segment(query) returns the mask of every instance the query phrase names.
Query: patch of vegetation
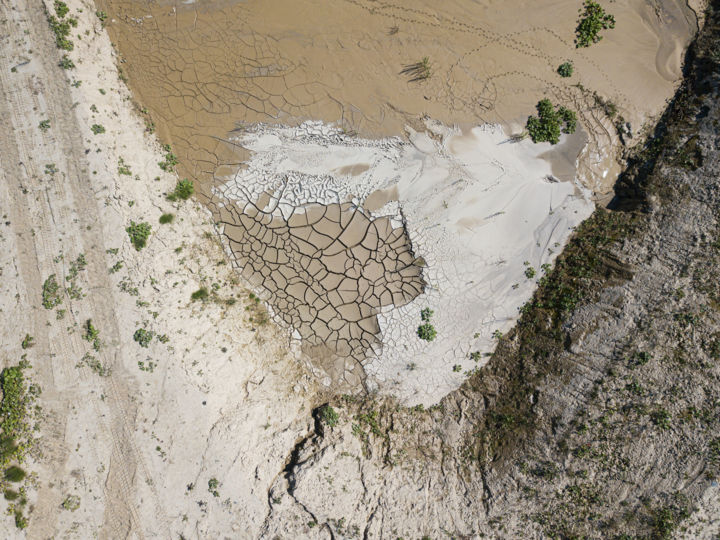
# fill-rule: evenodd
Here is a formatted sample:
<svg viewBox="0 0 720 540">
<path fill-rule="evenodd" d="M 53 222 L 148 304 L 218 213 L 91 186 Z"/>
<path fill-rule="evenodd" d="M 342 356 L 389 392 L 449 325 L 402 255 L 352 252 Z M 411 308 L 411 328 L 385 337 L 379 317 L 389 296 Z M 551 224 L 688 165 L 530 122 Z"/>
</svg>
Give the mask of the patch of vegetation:
<svg viewBox="0 0 720 540">
<path fill-rule="evenodd" d="M 55 274 L 51 274 L 45 281 L 43 285 L 42 296 L 42 305 L 47 309 L 52 309 L 61 304 L 63 300 L 60 294 L 60 288 L 56 278 Z"/>
<path fill-rule="evenodd" d="M 63 69 L 67 69 L 66 70 L 75 68 L 75 64 L 74 63 L 67 55 L 63 55 L 58 65 Z"/>
<path fill-rule="evenodd" d="M 0 466 L 7 467 L 12 460 L 22 461 L 26 451 L 32 443 L 31 435 L 32 431 L 28 423 L 30 407 L 40 389 L 36 385 L 26 385 L 23 371 L 30 365 L 22 360 L 17 366 L 13 366 L 3 369 L 0 373 L 0 385 L 2 389 L 2 401 L 0 405 L 0 430 L 2 434 L 0 438 Z"/>
<path fill-rule="evenodd" d="M 73 512 L 77 510 L 80 506 L 81 500 L 79 496 L 73 495 L 68 495 L 61 504 L 61 507 L 66 510 Z"/>
<path fill-rule="evenodd" d="M 159 167 L 164 171 L 168 172 L 172 172 L 177 164 L 179 163 L 177 156 L 172 153 L 170 145 L 166 145 L 162 148 L 166 151 L 165 158 L 163 161 L 158 163 Z"/>
<path fill-rule="evenodd" d="M 140 346 L 147 349 L 149 345 L 154 336 L 154 332 L 146 330 L 145 328 L 138 328 L 135 332 L 133 336 L 134 341 L 136 341 Z"/>
<path fill-rule="evenodd" d="M 101 377 L 106 377 L 111 375 L 112 369 L 102 364 L 103 363 L 94 356 L 89 353 L 86 353 L 77 365 L 76 367 L 80 367 L 84 365 L 91 369 L 95 373 Z"/>
<path fill-rule="evenodd" d="M 430 308 L 424 308 L 421 312 L 421 320 L 424 322 L 417 329 L 417 334 L 419 338 L 429 342 L 434 340 L 437 335 L 437 331 L 431 323 L 431 319 L 434 313 Z"/>
<path fill-rule="evenodd" d="M 21 482 L 26 476 L 26 472 L 22 468 L 13 465 L 4 470 L 4 479 L 11 482 L 16 483 Z"/>
<path fill-rule="evenodd" d="M 118 162 L 118 174 L 122 175 L 131 176 L 132 174 L 131 170 L 129 165 L 126 164 L 123 157 L 119 157 Z M 101 93 L 105 91 L 101 89 Z"/>
<path fill-rule="evenodd" d="M 536 275 L 536 270 L 531 266 L 529 266 L 525 269 L 524 274 L 527 279 L 531 279 L 535 277 Z"/>
<path fill-rule="evenodd" d="M 557 68 L 557 72 L 560 76 L 564 78 L 568 78 L 572 76 L 574 72 L 574 67 L 572 63 L 568 61 L 563 63 Z"/>
<path fill-rule="evenodd" d="M 335 409 L 328 404 L 322 407 L 319 412 L 320 418 L 324 424 L 330 427 L 335 427 L 337 424 L 339 419 L 339 415 Z"/>
<path fill-rule="evenodd" d="M 105 130 L 104 126 L 98 124 L 94 124 L 91 126 L 91 130 L 95 135 L 105 133 L 106 130 Z"/>
<path fill-rule="evenodd" d="M 170 213 L 164 213 L 160 216 L 159 220 L 159 224 L 169 224 L 173 222 L 175 217 L 174 214 Z"/>
<path fill-rule="evenodd" d="M 97 17 L 100 21 L 102 25 L 103 27 L 108 17 L 107 13 L 103 11 L 96 11 L 96 15 Z"/>
<path fill-rule="evenodd" d="M 51 126 L 50 121 L 46 119 L 46 120 L 41 121 L 38 126 L 41 131 L 45 132 L 51 128 Z"/>
<path fill-rule="evenodd" d="M 576 48 L 588 47 L 594 43 L 599 42 L 602 38 L 599 33 L 603 30 L 615 28 L 615 20 L 614 16 L 609 14 L 596 2 L 592 0 L 585 0 L 583 7 L 580 11 L 580 19 L 575 31 L 576 35 Z"/>
<path fill-rule="evenodd" d="M 400 73 L 401 74 L 410 77 L 409 82 L 417 82 L 427 80 L 432 74 L 430 61 L 428 56 L 424 57 L 418 62 L 404 66 Z"/>
<path fill-rule="evenodd" d="M 421 324 L 417 329 L 417 334 L 419 338 L 429 342 L 433 341 L 437 337 L 437 332 L 433 325 L 429 323 Z"/>
<path fill-rule="evenodd" d="M 131 221 L 129 226 L 126 229 L 132 244 L 138 252 L 145 247 L 148 239 L 151 233 L 151 227 L 149 223 L 145 222 L 138 223 Z"/>
<path fill-rule="evenodd" d="M 47 14 L 47 18 L 51 29 L 55 35 L 56 42 L 56 46 L 60 49 L 68 51 L 72 51 L 74 47 L 73 43 L 69 38 L 72 28 L 77 26 L 78 22 L 75 17 L 69 17 L 65 18 L 69 11 L 68 5 L 61 1 L 56 1 L 54 6 L 56 15 Z"/>
<path fill-rule="evenodd" d="M 31 335 L 27 334 L 26 335 L 21 344 L 22 349 L 27 349 L 33 346 L 34 344 L 34 339 Z"/>
<path fill-rule="evenodd" d="M 191 300 L 194 301 L 198 301 L 198 300 L 202 301 L 206 300 L 209 296 L 209 293 L 206 287 L 202 287 L 197 290 L 191 294 Z"/>
<path fill-rule="evenodd" d="M 102 347 L 102 343 L 99 338 L 99 330 L 92 324 L 92 320 L 88 319 L 83 327 L 85 331 L 82 337 L 84 339 L 92 344 L 95 351 L 99 351 Z"/>
<path fill-rule="evenodd" d="M 194 192 L 194 184 L 191 180 L 183 179 L 178 181 L 173 191 L 169 195 L 168 193 L 167 199 L 171 201 L 183 200 L 187 200 Z"/>
<path fill-rule="evenodd" d="M 534 143 L 545 142 L 549 142 L 553 145 L 559 143 L 560 133 L 570 134 L 575 132 L 577 123 L 577 117 L 575 112 L 562 106 L 554 106 L 549 99 L 543 99 L 536 105 L 538 116 L 530 116 L 527 121 L 526 128 L 530 136 Z"/>
<path fill-rule="evenodd" d="M 219 490 L 218 492 L 219 485 L 219 481 L 214 477 L 208 481 L 208 492 L 209 492 L 215 497 L 219 497 Z"/>
</svg>

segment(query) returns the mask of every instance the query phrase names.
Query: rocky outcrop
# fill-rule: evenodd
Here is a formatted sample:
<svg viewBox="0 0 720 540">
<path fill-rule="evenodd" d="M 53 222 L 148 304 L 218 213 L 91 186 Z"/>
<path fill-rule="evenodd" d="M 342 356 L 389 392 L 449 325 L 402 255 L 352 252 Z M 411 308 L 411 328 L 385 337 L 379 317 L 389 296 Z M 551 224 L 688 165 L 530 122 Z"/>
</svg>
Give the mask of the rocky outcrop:
<svg viewBox="0 0 720 540">
<path fill-rule="evenodd" d="M 720 5 L 715 1 L 708 12 L 704 29 L 687 56 L 686 79 L 656 131 L 621 180 L 614 211 L 599 210 L 582 225 L 533 298 L 514 331 L 501 339 L 489 364 L 432 410 L 401 408 L 388 401 L 343 398 L 331 404 L 340 416 L 318 415 L 320 428 L 297 448 L 285 472 L 271 488 L 271 511 L 263 529 L 265 537 L 370 538 L 543 538 L 663 538 L 675 535 L 715 539 L 720 531 L 720 497 L 716 475 L 720 474 L 720 205 L 720 53 Z"/>
</svg>

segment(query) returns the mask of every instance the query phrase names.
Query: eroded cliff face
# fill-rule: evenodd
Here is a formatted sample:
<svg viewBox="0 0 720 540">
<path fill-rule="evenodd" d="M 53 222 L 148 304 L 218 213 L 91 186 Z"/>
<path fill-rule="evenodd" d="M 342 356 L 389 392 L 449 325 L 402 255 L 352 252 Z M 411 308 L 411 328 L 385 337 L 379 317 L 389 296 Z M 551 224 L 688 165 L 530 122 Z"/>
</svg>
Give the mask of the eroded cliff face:
<svg viewBox="0 0 720 540">
<path fill-rule="evenodd" d="M 597 538 L 664 537 L 716 538 L 720 531 L 720 311 L 720 157 L 720 3 L 712 3 L 704 29 L 687 56 L 685 82 L 644 150 L 633 158 L 619 185 L 613 211 L 600 210 L 582 225 L 530 303 L 524 307 L 521 321 L 511 334 L 503 338 L 488 365 L 431 411 L 401 408 L 387 401 L 342 399 L 329 403 L 339 414 L 338 421 L 323 408 L 315 410 L 315 429 L 291 452 L 286 469 L 270 489 L 271 510 L 262 530 L 265 537 L 342 538 L 496 537 L 503 538 Z"/>
</svg>

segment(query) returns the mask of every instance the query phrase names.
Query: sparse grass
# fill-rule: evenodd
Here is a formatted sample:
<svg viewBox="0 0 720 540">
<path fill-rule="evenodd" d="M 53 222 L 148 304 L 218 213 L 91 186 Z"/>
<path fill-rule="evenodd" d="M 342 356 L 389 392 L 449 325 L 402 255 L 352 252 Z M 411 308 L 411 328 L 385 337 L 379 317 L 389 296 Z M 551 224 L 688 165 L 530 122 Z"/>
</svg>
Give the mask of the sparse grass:
<svg viewBox="0 0 720 540">
<path fill-rule="evenodd" d="M 105 133 L 106 129 L 105 131 L 105 127 L 99 124 L 94 124 L 91 126 L 91 130 L 95 135 Z"/>
<path fill-rule="evenodd" d="M 418 62 L 404 66 L 400 73 L 409 77 L 409 82 L 418 82 L 426 80 L 430 78 L 432 74 L 431 65 L 428 56 L 422 58 L 422 60 Z"/>
<path fill-rule="evenodd" d="M 51 127 L 50 121 L 46 119 L 46 120 L 41 121 L 38 126 L 40 130 L 44 132 L 48 131 Z"/>
<path fill-rule="evenodd" d="M 171 201 L 184 200 L 189 199 L 194 192 L 194 184 L 191 180 L 183 179 L 178 181 L 174 189 L 166 198 Z"/>
<path fill-rule="evenodd" d="M 146 222 L 137 223 L 132 220 L 126 230 L 132 244 L 138 252 L 145 247 L 152 230 L 150 224 Z"/>
<path fill-rule="evenodd" d="M 164 213 L 160 216 L 159 220 L 159 224 L 169 224 L 173 222 L 175 217 L 174 214 L 170 213 Z"/>
<path fill-rule="evenodd" d="M 596 2 L 592 0 L 585 0 L 583 7 L 580 11 L 580 19 L 576 31 L 576 48 L 588 47 L 593 44 L 599 42 L 602 38 L 599 33 L 603 30 L 615 28 L 615 20 L 614 16 L 606 13 L 604 9 Z"/>
<path fill-rule="evenodd" d="M 323 423 L 329 427 L 334 427 L 337 425 L 339 418 L 337 411 L 329 405 L 325 405 L 319 410 L 320 418 Z"/>
<path fill-rule="evenodd" d="M 118 162 L 118 174 L 122 175 L 131 176 L 132 172 L 129 165 L 126 164 L 123 157 L 119 157 Z M 101 92 L 105 92 L 103 91 L 101 90 Z"/>
<path fill-rule="evenodd" d="M 24 470 L 17 466 L 11 466 L 4 470 L 4 479 L 9 481 L 15 483 L 21 482 L 26 476 L 26 474 Z"/>
<path fill-rule="evenodd" d="M 214 477 L 208 481 L 208 492 L 209 492 L 215 497 L 219 497 L 219 490 L 218 492 L 219 485 L 219 481 Z"/>
<path fill-rule="evenodd" d="M 534 143 L 545 142 L 549 142 L 554 145 L 558 143 L 561 132 L 568 134 L 574 133 L 576 129 L 577 119 L 576 113 L 562 106 L 555 107 L 549 99 L 544 99 L 537 103 L 538 116 L 530 116 L 527 121 L 526 128 L 530 136 Z"/>
</svg>

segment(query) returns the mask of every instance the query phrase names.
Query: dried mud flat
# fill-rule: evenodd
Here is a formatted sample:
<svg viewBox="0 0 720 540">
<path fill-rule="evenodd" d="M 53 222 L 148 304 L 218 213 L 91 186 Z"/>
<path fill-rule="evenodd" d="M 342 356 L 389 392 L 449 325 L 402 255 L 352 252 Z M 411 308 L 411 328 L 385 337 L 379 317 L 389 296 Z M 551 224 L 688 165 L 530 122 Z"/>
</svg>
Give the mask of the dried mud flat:
<svg viewBox="0 0 720 540">
<path fill-rule="evenodd" d="M 533 289 L 527 281 L 552 261 L 574 226 L 590 213 L 589 200 L 607 196 L 617 175 L 622 147 L 639 139 L 645 125 L 659 114 L 680 80 L 683 54 L 698 25 L 696 12 L 686 1 L 616 2 L 609 9 L 619 23 L 600 43 L 587 49 L 573 47 L 577 2 L 450 2 L 442 6 L 357 0 L 332 3 L 312 1 L 152 3 L 113 1 L 97 3 L 108 14 L 107 29 L 121 56 L 120 66 L 149 124 L 179 157 L 181 173 L 199 181 L 201 194 L 229 241 L 230 256 L 275 317 L 303 340 L 308 364 L 326 384 L 340 390 L 377 389 L 396 394 L 408 403 L 432 404 L 461 383 L 466 374 L 482 366 L 494 343 L 493 336 L 508 330 Z M 368 222 L 389 216 L 407 229 L 407 252 L 427 263 L 421 278 L 410 260 L 389 266 L 409 275 L 395 286 L 399 300 L 366 302 L 373 271 L 349 249 L 342 264 L 360 260 L 355 278 L 320 265 L 335 277 L 314 291 L 311 277 L 302 271 L 311 251 L 323 250 L 319 258 L 341 256 L 321 243 L 298 248 L 298 240 L 278 239 L 265 229 L 281 225 L 250 224 L 257 216 L 239 209 L 260 206 L 257 197 L 294 170 L 279 171 L 263 156 L 255 135 L 258 122 L 267 127 L 266 138 L 277 136 L 271 129 L 297 128 L 296 138 L 280 136 L 287 147 L 303 144 L 309 120 L 323 122 L 315 131 L 340 130 L 317 142 L 318 154 L 305 158 L 309 164 L 323 161 L 322 147 L 343 138 L 336 151 L 357 150 L 356 158 L 306 174 L 299 188 L 312 196 L 283 202 L 298 210 L 317 204 L 347 205 L 353 215 L 366 216 Z M 583 134 L 563 141 L 564 151 L 541 144 L 542 158 L 524 142 L 513 155 L 499 146 L 520 130 L 539 99 L 546 96 L 577 111 Z M 423 155 L 407 166 L 421 165 L 412 184 L 424 194 L 424 204 L 435 212 L 407 211 L 420 200 L 412 191 L 400 192 L 394 205 L 367 203 L 366 198 L 398 189 L 396 178 L 371 178 L 384 173 L 366 156 L 371 146 L 404 145 Z M 416 335 L 418 311 L 425 306 L 436 310 L 441 339 L 425 347 Z M 343 198 L 322 192 L 328 175 L 342 185 Z M 568 59 L 575 65 L 575 75 L 563 80 L 556 68 Z M 464 148 L 445 174 L 433 164 L 459 153 L 453 147 Z M 430 70 L 416 78 L 411 66 L 427 56 Z M 451 182 L 472 183 L 464 191 L 474 206 L 461 199 Z M 494 135 L 472 135 L 479 125 L 493 126 Z M 264 176 L 248 180 L 243 170 L 261 170 L 264 162 Z M 548 181 L 567 180 L 572 186 L 558 189 L 546 185 Z M 241 192 L 252 181 L 254 200 Z M 276 258 L 280 245 L 289 262 Z M 489 162 L 480 164 L 469 148 Z M 418 296 L 420 281 L 430 285 Z M 483 234 L 509 234 L 482 239 Z M 292 278 L 292 291 L 282 288 Z"/>
</svg>

